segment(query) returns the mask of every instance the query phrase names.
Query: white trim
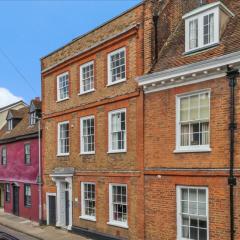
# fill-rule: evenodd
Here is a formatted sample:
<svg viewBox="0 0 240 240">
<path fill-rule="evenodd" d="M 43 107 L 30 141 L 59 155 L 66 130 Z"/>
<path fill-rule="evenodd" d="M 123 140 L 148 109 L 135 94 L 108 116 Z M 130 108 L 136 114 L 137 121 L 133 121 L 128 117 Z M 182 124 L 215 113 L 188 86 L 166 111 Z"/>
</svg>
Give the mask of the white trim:
<svg viewBox="0 0 240 240">
<path fill-rule="evenodd" d="M 226 70 L 227 70 L 226 66 L 234 64 L 236 68 L 240 68 L 240 51 L 214 58 L 209 59 L 175 68 L 173 68 L 154 73 L 141 76 L 136 78 L 136 80 L 140 86 L 144 86 L 144 92 L 147 93 L 159 91 L 185 85 L 192 84 L 199 82 L 205 81 L 226 76 Z M 203 72 L 210 72 L 207 75 Z M 182 77 L 186 78 L 182 80 L 179 79 Z M 193 77 L 193 73 L 195 76 Z"/>
<path fill-rule="evenodd" d="M 58 122 L 58 127 L 57 142 L 57 156 L 68 156 L 70 153 L 70 127 L 69 130 L 69 152 L 67 153 L 61 153 L 60 150 L 60 140 L 59 142 L 60 138 L 59 140 L 60 132 L 60 126 L 64 124 L 69 124 L 69 121 L 65 121 L 61 122 Z"/>
<path fill-rule="evenodd" d="M 47 217 L 47 225 L 49 225 L 49 196 L 55 196 L 56 197 L 56 193 L 52 193 L 46 192 L 46 207 L 47 215 L 46 213 Z M 56 219 L 57 217 L 57 200 L 56 202 Z M 54 199 L 56 200 L 56 198 Z"/>
<path fill-rule="evenodd" d="M 185 19 L 193 16 L 197 14 L 199 14 L 208 10 L 216 7 L 220 7 L 222 11 L 223 10 L 226 13 L 232 17 L 233 17 L 236 15 L 226 7 L 222 2 L 218 1 L 218 2 L 207 4 L 193 10 L 189 12 L 182 16 L 184 17 L 181 18 Z"/>
<path fill-rule="evenodd" d="M 86 91 L 82 93 L 78 93 L 79 96 L 86 95 L 84 94 L 95 92 L 96 91 L 93 87 L 93 89 Z"/>
<path fill-rule="evenodd" d="M 222 74 L 209 75 L 206 77 L 199 78 L 198 80 L 184 81 L 177 83 L 165 86 L 164 87 L 160 86 L 156 86 L 155 88 L 151 89 L 149 89 L 145 90 L 145 94 L 152 93 L 165 90 L 188 85 L 199 83 L 206 81 L 210 81 L 209 80 L 221 78 L 226 76 L 226 73 L 220 73 Z"/>
<path fill-rule="evenodd" d="M 69 99 L 69 72 L 67 71 L 57 76 L 57 101 L 55 102 L 59 102 Z M 61 99 L 60 97 L 59 86 L 59 79 L 64 76 L 68 76 L 68 96 L 64 98 Z"/>
<path fill-rule="evenodd" d="M 185 51 L 186 53 L 211 46 L 219 43 L 220 27 L 220 12 L 219 8 L 213 8 L 203 11 L 205 12 L 198 13 L 198 15 L 194 15 L 186 19 L 185 20 Z M 214 30 L 213 37 L 213 41 L 206 44 L 204 44 L 204 17 L 210 15 L 213 14 L 213 26 L 214 24 L 213 32 Z M 197 32 L 198 46 L 194 48 L 190 48 L 190 31 L 189 26 L 191 21 L 194 21 L 192 20 L 197 20 L 198 25 Z"/>
<path fill-rule="evenodd" d="M 127 57 L 126 52 L 126 47 L 122 47 L 122 48 L 116 50 L 108 54 L 107 59 L 108 64 L 107 65 L 108 69 L 107 73 L 108 71 L 108 82 L 107 86 L 115 85 L 115 84 L 126 81 L 127 77 L 127 73 L 126 58 Z M 125 62 L 125 78 L 119 80 L 114 82 L 112 82 L 111 66 L 111 62 L 110 60 L 112 55 L 114 55 L 123 51 L 124 51 L 125 59 L 124 58 Z"/>
<path fill-rule="evenodd" d="M 96 221 L 96 183 L 92 182 L 81 182 L 81 216 L 79 218 L 81 219 L 93 221 Z M 85 209 L 84 194 L 84 185 L 86 184 L 90 184 L 95 186 L 95 217 L 91 216 L 85 214 Z"/>
<path fill-rule="evenodd" d="M 57 205 L 57 215 L 56 226 L 59 227 L 66 228 L 67 230 L 71 230 L 72 228 L 73 212 L 72 191 L 73 186 L 72 179 L 72 174 L 68 174 L 56 175 L 52 174 L 54 175 L 49 175 L 53 178 L 51 179 L 56 183 L 57 191 L 57 195 L 56 193 L 57 199 L 56 197 Z M 64 223 L 61 218 L 62 218 L 61 213 L 61 201 L 62 201 L 61 197 L 62 187 L 62 183 L 69 183 L 67 191 L 69 192 L 69 224 L 67 227 Z"/>
<path fill-rule="evenodd" d="M 109 112 L 108 113 L 108 153 L 118 153 L 127 152 L 127 112 L 126 108 L 122 108 L 122 109 L 113 110 Z M 125 148 L 124 149 L 112 150 L 112 126 L 111 128 L 112 122 L 112 115 L 118 113 L 123 113 L 121 112 L 125 112 L 125 136 L 124 140 L 125 144 Z"/>
<path fill-rule="evenodd" d="M 109 183 L 109 221 L 106 223 L 109 225 L 111 225 L 123 228 L 128 228 L 128 210 L 129 212 L 128 205 L 128 188 L 127 184 L 113 183 Z M 121 186 L 126 187 L 126 197 L 127 213 L 127 222 L 122 222 L 113 220 L 113 214 L 112 197 L 112 190 L 113 186 Z"/>
<path fill-rule="evenodd" d="M 80 120 L 80 155 L 88 155 L 88 154 L 90 155 L 95 154 L 95 131 L 96 133 L 95 128 L 95 117 L 94 115 L 90 115 L 90 116 L 81 117 Z M 89 119 L 93 119 L 94 121 L 94 151 L 85 152 L 84 150 L 83 139 L 83 122 L 84 120 L 88 120 Z"/>
<path fill-rule="evenodd" d="M 94 64 L 94 60 L 90 61 L 80 66 L 80 84 L 79 82 L 80 86 L 80 91 L 79 95 L 81 95 L 91 92 L 95 91 L 94 87 L 95 83 L 95 77 Z M 89 90 L 85 91 L 83 89 L 83 84 L 82 73 L 82 69 L 91 65 L 92 65 L 93 65 L 93 88 Z"/>
<path fill-rule="evenodd" d="M 206 205 L 207 223 L 207 239 L 205 240 L 209 240 L 209 198 L 208 187 L 197 186 L 193 186 L 185 185 L 187 186 L 181 185 L 177 185 L 176 188 L 176 207 L 177 205 L 176 213 L 176 217 L 177 235 L 177 240 L 190 240 L 181 237 L 181 216 L 181 189 L 201 189 L 206 191 Z"/>
<path fill-rule="evenodd" d="M 211 151 L 210 144 L 210 136 L 211 128 L 210 124 L 211 114 L 211 90 L 209 89 L 202 89 L 200 90 L 194 91 L 176 95 L 176 139 L 176 148 L 174 151 L 174 153 L 193 152 L 207 152 Z M 195 95 L 203 94 L 204 93 L 208 93 L 209 95 L 209 144 L 205 145 L 201 145 L 193 146 L 195 145 L 184 146 L 180 146 L 180 140 L 181 136 L 180 127 L 180 99 L 185 97 L 189 97 Z"/>
</svg>

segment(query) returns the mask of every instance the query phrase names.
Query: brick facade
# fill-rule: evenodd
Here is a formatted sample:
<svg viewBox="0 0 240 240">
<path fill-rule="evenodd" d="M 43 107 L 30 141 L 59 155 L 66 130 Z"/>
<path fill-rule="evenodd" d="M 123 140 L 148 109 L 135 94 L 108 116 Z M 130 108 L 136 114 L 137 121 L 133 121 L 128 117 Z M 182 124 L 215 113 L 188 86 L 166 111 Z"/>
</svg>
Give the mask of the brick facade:
<svg viewBox="0 0 240 240">
<path fill-rule="evenodd" d="M 89 232 L 122 239 L 144 239 L 144 199 L 143 155 L 143 95 L 134 79 L 144 73 L 143 48 L 144 31 L 143 13 L 145 5 L 141 4 L 117 18 L 100 27 L 59 50 L 42 59 L 42 85 L 44 130 L 43 135 L 43 164 L 44 172 L 43 201 L 44 219 L 47 220 L 47 208 L 46 193 L 57 193 L 56 185 L 50 176 L 56 168 L 74 167 L 74 171 L 72 189 L 73 211 L 72 224 L 72 230 L 85 229 Z M 108 224 L 109 220 L 109 183 L 127 184 L 128 219 L 128 228 L 122 228 Z M 126 108 L 127 151 L 123 153 L 108 153 L 108 113 L 113 110 L 121 109 Z M 122 47 L 126 47 L 126 69 L 127 81 L 107 87 L 107 58 L 108 54 Z M 93 115 L 95 119 L 95 154 L 89 155 L 80 155 L 80 117 Z M 94 182 L 96 187 L 96 221 L 81 219 L 81 182 Z M 79 95 L 80 76 L 79 71 L 81 65 L 90 61 L 94 61 L 94 84 L 95 92 Z M 70 156 L 57 156 L 57 123 L 68 120 L 70 124 Z M 60 73 L 69 72 L 69 99 L 61 102 L 57 102 L 56 78 Z M 148 31 L 152 31 L 149 23 Z"/>
</svg>

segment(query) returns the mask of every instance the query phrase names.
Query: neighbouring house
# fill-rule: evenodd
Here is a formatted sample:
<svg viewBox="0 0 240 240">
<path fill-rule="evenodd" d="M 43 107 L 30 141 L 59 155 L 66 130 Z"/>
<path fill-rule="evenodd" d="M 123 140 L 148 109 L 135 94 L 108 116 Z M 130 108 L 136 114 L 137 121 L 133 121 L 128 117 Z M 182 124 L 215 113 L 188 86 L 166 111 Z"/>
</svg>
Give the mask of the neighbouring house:
<svg viewBox="0 0 240 240">
<path fill-rule="evenodd" d="M 240 171 L 240 144 L 239 126 L 240 120 L 239 90 L 240 46 L 240 5 L 239 0 L 210 1 L 184 0 L 163 0 L 158 5 L 157 14 L 155 18 L 157 23 L 157 59 L 150 72 L 137 79 L 144 92 L 144 149 L 145 201 L 145 240 L 170 239 L 219 240 L 240 239 L 240 195 Z"/>
<path fill-rule="evenodd" d="M 152 19 L 152 2 L 148 1 L 138 5 L 71 42 L 41 59 L 42 71 L 43 141 L 43 165 L 44 175 L 43 200 L 44 218 L 49 225 L 53 225 L 99 239 L 144 239 L 144 192 L 143 163 L 143 94 L 139 90 L 136 78 L 149 71 L 153 60 L 151 35 L 153 30 Z"/>
<path fill-rule="evenodd" d="M 38 119 L 41 115 L 41 101 L 37 98 L 31 101 L 30 106 L 23 107 L 17 110 L 13 109 L 9 109 L 6 118 L 6 123 L 0 131 L 0 185 L 1 189 L 4 189 L 3 200 L 2 204 L 3 204 L 4 211 L 35 221 L 39 221 L 39 187 L 38 182 L 39 176 L 39 143 L 40 139 L 39 136 L 40 132 L 38 126 Z"/>
<path fill-rule="evenodd" d="M 5 125 L 6 121 L 7 114 L 10 109 L 17 110 L 21 108 L 25 107 L 28 105 L 21 100 L 20 101 L 10 104 L 1 108 L 0 109 L 0 129 Z"/>
</svg>

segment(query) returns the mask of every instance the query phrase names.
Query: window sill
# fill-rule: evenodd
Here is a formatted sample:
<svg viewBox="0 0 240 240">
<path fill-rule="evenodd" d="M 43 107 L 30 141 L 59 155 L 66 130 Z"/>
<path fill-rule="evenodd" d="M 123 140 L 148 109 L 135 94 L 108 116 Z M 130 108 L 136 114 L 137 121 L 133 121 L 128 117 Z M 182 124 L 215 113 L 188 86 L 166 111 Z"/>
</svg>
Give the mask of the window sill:
<svg viewBox="0 0 240 240">
<path fill-rule="evenodd" d="M 83 155 L 83 156 L 88 155 L 95 155 L 95 151 L 93 152 L 82 152 L 79 154 L 80 156 Z"/>
<path fill-rule="evenodd" d="M 59 157 L 62 157 L 69 156 L 69 153 L 65 154 L 58 154 L 55 156 Z"/>
<path fill-rule="evenodd" d="M 112 83 L 108 83 L 106 86 L 108 87 L 119 84 L 120 83 L 127 81 L 125 80 L 127 79 L 123 79 Z"/>
<path fill-rule="evenodd" d="M 202 153 L 206 152 L 210 152 L 212 151 L 211 148 L 202 148 L 194 149 L 188 148 L 190 149 L 176 149 L 175 148 L 174 153 L 199 153 L 203 152 Z"/>
<path fill-rule="evenodd" d="M 96 222 L 96 218 L 91 217 L 87 216 L 80 216 L 79 218 L 83 220 L 92 221 L 92 222 Z"/>
<path fill-rule="evenodd" d="M 78 93 L 79 96 L 83 95 L 97 91 L 95 89 L 91 89 L 91 90 L 83 92 Z"/>
<path fill-rule="evenodd" d="M 107 154 L 114 154 L 123 153 L 127 153 L 127 150 L 118 150 L 116 151 L 108 151 Z"/>
<path fill-rule="evenodd" d="M 107 222 L 107 224 L 113 226 L 123 228 L 128 229 L 128 225 L 120 222 Z"/>
<path fill-rule="evenodd" d="M 210 50 L 208 49 L 213 48 L 219 45 L 219 42 L 215 43 L 205 46 L 190 50 L 184 52 L 183 55 L 186 56 L 193 54 L 195 54 L 201 52 L 205 50 Z"/>
<path fill-rule="evenodd" d="M 66 98 L 59 100 L 56 101 L 57 103 L 62 102 L 70 99 L 69 98 L 68 96 L 67 98 Z"/>
</svg>

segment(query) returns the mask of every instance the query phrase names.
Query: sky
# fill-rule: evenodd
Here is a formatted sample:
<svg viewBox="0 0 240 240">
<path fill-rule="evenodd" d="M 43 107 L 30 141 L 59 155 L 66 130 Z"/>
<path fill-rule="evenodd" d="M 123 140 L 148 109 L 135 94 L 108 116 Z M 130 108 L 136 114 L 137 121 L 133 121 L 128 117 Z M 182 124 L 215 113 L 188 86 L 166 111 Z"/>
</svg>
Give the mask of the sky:
<svg viewBox="0 0 240 240">
<path fill-rule="evenodd" d="M 120 14 L 124 11 L 140 2 L 140 0 L 0 0 L 0 94 L 0 107 L 4 106 L 21 99 L 28 103 L 37 96 L 41 96 L 41 85 L 40 58 L 44 56 L 67 43 L 76 37 L 100 25 L 106 21 Z"/>
</svg>

